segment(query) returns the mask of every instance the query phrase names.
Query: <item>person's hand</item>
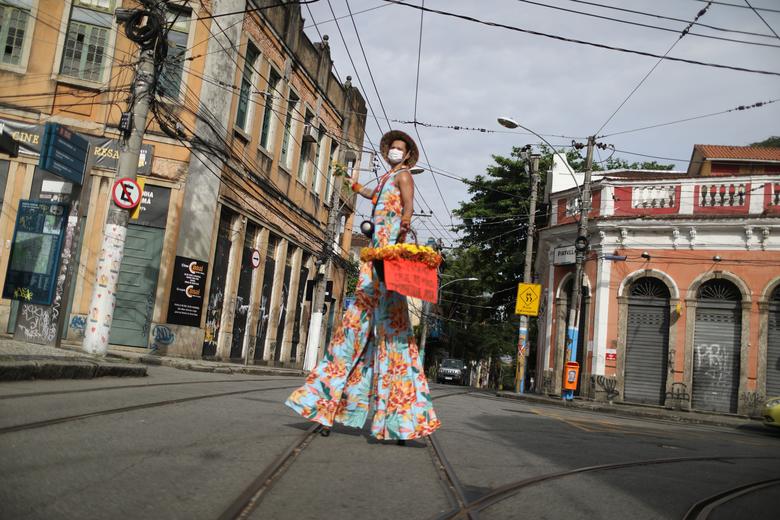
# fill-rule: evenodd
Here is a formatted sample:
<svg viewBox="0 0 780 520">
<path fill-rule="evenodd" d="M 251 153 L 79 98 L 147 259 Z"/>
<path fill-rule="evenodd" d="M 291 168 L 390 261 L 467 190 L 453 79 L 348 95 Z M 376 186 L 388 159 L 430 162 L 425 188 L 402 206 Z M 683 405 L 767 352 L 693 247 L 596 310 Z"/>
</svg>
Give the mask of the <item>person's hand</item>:
<svg viewBox="0 0 780 520">
<path fill-rule="evenodd" d="M 411 226 L 410 219 L 402 218 L 400 228 L 398 239 L 398 243 L 404 243 L 406 240 L 406 235 L 410 230 Z"/>
</svg>

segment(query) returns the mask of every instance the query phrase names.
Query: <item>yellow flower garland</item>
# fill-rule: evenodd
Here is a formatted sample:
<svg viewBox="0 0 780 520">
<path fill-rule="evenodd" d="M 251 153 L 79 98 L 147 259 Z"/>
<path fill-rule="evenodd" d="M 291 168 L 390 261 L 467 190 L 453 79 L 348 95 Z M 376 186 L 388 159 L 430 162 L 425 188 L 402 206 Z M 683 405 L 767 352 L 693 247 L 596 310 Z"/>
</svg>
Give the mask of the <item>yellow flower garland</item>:
<svg viewBox="0 0 780 520">
<path fill-rule="evenodd" d="M 436 268 L 440 265 L 442 258 L 440 254 L 431 247 L 414 244 L 397 244 L 376 248 L 362 248 L 360 258 L 364 262 L 371 261 L 402 258 L 417 261 L 423 263 L 432 268 Z"/>
</svg>

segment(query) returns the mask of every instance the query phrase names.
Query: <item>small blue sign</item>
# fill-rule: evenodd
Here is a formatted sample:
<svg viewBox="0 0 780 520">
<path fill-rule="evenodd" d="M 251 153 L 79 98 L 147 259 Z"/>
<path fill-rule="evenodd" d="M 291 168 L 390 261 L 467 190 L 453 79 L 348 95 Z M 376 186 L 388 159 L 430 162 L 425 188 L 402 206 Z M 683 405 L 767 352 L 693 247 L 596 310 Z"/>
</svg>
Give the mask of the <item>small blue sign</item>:
<svg viewBox="0 0 780 520">
<path fill-rule="evenodd" d="M 40 167 L 78 185 L 82 185 L 89 154 L 89 141 L 77 133 L 60 124 L 54 123 L 46 123 L 39 162 Z"/>
</svg>

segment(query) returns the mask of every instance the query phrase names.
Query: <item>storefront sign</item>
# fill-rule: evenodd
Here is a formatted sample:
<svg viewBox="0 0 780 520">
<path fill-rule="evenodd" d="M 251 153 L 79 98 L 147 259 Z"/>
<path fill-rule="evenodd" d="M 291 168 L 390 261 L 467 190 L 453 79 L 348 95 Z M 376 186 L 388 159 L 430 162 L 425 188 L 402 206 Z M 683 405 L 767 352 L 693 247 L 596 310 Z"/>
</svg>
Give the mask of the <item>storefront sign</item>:
<svg viewBox="0 0 780 520">
<path fill-rule="evenodd" d="M 45 126 L 4 119 L 0 119 L 0 124 L 4 124 L 4 130 L 19 143 L 19 152 L 28 155 L 40 155 L 45 133 Z M 119 156 L 119 140 L 103 137 L 97 137 L 78 133 L 91 144 L 90 154 L 92 158 L 94 167 L 112 170 L 116 170 Z M 138 174 L 150 174 L 154 152 L 154 145 L 143 144 L 139 158 L 138 169 Z"/>
<path fill-rule="evenodd" d="M 67 205 L 37 200 L 20 200 L 10 257 L 2 297 L 9 299 L 14 299 L 31 303 L 47 305 L 51 304 L 56 284 L 57 271 L 60 260 L 60 251 L 67 221 Z"/>
<path fill-rule="evenodd" d="M 164 229 L 166 225 L 169 206 L 171 189 L 165 187 L 149 184 L 146 178 L 142 177 L 138 177 L 137 182 L 142 191 L 142 195 L 140 203 L 130 214 L 130 223 L 151 227 Z"/>
<path fill-rule="evenodd" d="M 200 326 L 202 308 L 208 264 L 204 262 L 178 256 L 175 259 L 167 319 L 167 323 L 196 327 Z"/>
<path fill-rule="evenodd" d="M 554 265 L 570 265 L 576 263 L 576 256 L 575 245 L 560 247 L 554 249 L 554 253 L 553 262 Z"/>
<path fill-rule="evenodd" d="M 616 361 L 617 359 L 617 350 L 615 349 L 607 349 L 606 352 L 606 360 L 609 361 Z"/>
</svg>

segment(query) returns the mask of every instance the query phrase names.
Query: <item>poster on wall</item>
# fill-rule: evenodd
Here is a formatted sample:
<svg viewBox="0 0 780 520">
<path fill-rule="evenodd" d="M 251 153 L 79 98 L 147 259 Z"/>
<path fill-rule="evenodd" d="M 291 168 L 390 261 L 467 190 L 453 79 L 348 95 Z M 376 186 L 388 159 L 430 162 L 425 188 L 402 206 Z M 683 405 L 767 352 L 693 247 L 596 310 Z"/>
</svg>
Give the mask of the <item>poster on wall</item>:
<svg viewBox="0 0 780 520">
<path fill-rule="evenodd" d="M 176 256 L 174 266 L 167 318 L 167 323 L 196 327 L 200 326 L 204 289 L 208 265 L 207 263 L 183 257 Z"/>
<path fill-rule="evenodd" d="M 37 200 L 20 200 L 7 272 L 2 294 L 3 298 L 20 300 L 37 304 L 48 305 L 52 302 L 60 259 L 60 254 L 67 218 L 67 205 Z"/>
</svg>

